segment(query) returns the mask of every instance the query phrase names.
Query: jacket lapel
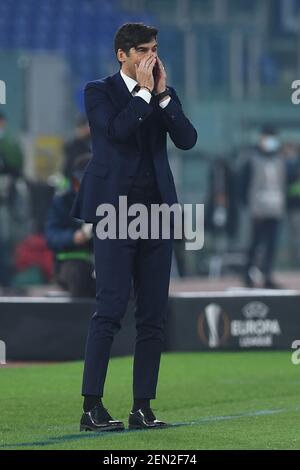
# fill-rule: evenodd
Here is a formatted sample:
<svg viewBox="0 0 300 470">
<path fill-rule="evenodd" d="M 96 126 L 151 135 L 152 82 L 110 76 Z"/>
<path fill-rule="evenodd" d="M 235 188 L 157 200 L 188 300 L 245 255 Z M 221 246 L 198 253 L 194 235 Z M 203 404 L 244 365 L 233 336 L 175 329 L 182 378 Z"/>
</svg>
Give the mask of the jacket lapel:
<svg viewBox="0 0 300 470">
<path fill-rule="evenodd" d="M 119 71 L 117 73 L 110 77 L 110 92 L 112 100 L 117 107 L 121 109 L 125 107 L 129 102 L 131 98 L 132 100 L 132 95 L 129 91 Z M 141 150 L 142 144 L 142 135 L 140 130 L 137 130 L 135 134 L 138 146 Z M 154 97 L 152 97 L 150 103 L 153 107 L 155 104 Z M 152 144 L 152 137 L 151 139 L 150 139 Z M 150 128 L 151 129 L 152 125 Z"/>
<path fill-rule="evenodd" d="M 110 91 L 111 97 L 116 106 L 117 106 L 121 109 L 125 107 L 128 103 L 132 96 L 127 87 L 119 71 L 117 73 L 110 77 Z"/>
</svg>

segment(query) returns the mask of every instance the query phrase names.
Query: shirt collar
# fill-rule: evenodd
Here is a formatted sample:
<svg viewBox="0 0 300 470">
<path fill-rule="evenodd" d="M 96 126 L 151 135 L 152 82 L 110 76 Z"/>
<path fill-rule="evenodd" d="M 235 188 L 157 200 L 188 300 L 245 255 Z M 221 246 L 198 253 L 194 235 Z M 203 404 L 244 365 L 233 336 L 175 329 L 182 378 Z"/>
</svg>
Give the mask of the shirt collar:
<svg viewBox="0 0 300 470">
<path fill-rule="evenodd" d="M 132 92 L 134 88 L 137 84 L 138 82 L 133 79 L 127 75 L 121 70 L 120 69 L 120 73 L 130 93 L 132 93 Z"/>
</svg>

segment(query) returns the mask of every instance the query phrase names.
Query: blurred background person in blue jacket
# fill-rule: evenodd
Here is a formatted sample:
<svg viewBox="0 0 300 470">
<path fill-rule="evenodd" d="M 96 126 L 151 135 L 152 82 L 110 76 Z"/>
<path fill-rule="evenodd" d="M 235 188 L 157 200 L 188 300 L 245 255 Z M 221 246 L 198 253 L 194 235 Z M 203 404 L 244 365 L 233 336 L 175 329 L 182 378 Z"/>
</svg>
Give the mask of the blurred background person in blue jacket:
<svg viewBox="0 0 300 470">
<path fill-rule="evenodd" d="M 71 171 L 72 184 L 70 188 L 54 196 L 50 209 L 46 227 L 46 238 L 49 246 L 55 253 L 55 271 L 58 284 L 69 292 L 72 297 L 95 297 L 95 285 L 93 255 L 93 245 L 91 233 L 91 226 L 80 221 L 70 218 L 70 212 L 75 195 L 79 188 L 81 179 L 85 168 L 90 158 L 90 154 L 86 154 L 74 160 Z"/>
</svg>

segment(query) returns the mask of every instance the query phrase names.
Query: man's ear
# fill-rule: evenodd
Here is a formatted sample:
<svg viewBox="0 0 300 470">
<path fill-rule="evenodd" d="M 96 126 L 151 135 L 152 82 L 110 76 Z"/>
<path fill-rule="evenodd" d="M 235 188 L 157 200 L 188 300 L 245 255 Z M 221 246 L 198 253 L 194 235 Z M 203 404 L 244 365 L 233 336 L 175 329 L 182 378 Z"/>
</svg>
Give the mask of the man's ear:
<svg viewBox="0 0 300 470">
<path fill-rule="evenodd" d="M 118 49 L 117 54 L 118 61 L 123 63 L 126 56 L 126 54 L 122 49 Z"/>
</svg>

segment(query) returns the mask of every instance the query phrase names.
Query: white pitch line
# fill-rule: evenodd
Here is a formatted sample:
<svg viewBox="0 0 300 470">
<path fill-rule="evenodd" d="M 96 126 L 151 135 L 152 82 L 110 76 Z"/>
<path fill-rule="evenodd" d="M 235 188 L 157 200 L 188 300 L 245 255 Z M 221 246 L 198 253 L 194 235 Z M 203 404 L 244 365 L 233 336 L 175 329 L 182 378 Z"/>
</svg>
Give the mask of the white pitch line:
<svg viewBox="0 0 300 470">
<path fill-rule="evenodd" d="M 215 422 L 239 419 L 243 418 L 265 416 L 295 411 L 300 411 L 300 406 L 292 409 L 288 409 L 284 408 L 280 409 L 262 410 L 237 414 L 238 415 L 213 416 L 202 418 L 189 422 L 180 422 L 171 424 L 169 427 L 160 429 L 158 427 L 155 431 L 164 431 L 173 427 L 190 426 Z M 75 441 L 88 438 L 89 439 L 95 439 L 104 438 L 113 434 L 116 435 L 116 433 L 112 431 L 113 432 L 94 432 L 77 434 L 70 436 L 58 436 L 53 438 L 49 437 L 42 441 L 38 441 L 9 444 L 0 445 L 0 449 L 15 447 L 20 447 L 53 445 L 62 443 L 64 441 Z M 123 432 L 118 433 L 118 438 L 131 433 L 149 432 L 149 429 L 134 430 L 125 429 Z"/>
<path fill-rule="evenodd" d="M 298 411 L 298 408 L 297 408 L 293 410 L 285 409 L 263 410 L 261 410 L 237 414 L 238 415 L 213 416 L 199 419 L 191 422 L 187 422 L 175 423 L 171 426 L 182 426 L 195 425 L 205 423 L 222 421 L 238 419 L 248 417 L 264 416 L 282 413 L 292 411 Z"/>
</svg>

